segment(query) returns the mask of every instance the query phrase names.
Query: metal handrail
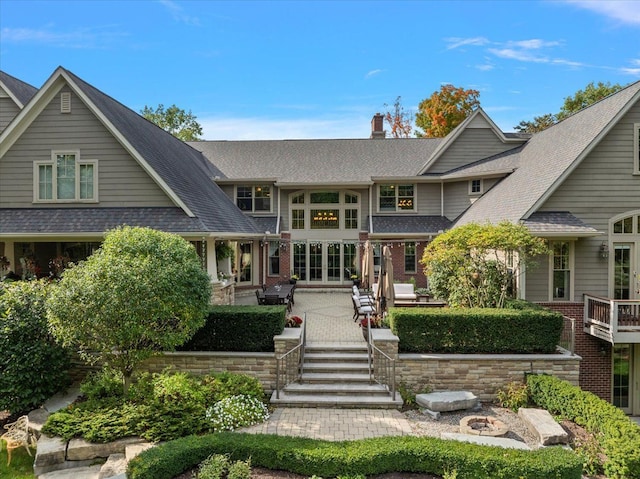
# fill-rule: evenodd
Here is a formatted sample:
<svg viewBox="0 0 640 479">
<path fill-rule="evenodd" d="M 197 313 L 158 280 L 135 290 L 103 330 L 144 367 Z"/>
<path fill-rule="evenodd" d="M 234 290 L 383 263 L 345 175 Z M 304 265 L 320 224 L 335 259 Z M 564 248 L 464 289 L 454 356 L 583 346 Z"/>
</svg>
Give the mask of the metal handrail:
<svg viewBox="0 0 640 479">
<path fill-rule="evenodd" d="M 375 346 L 372 336 L 373 336 L 372 330 L 373 328 L 369 328 L 367 338 L 369 375 L 370 383 L 376 382 L 388 388 L 392 394 L 393 401 L 396 401 L 396 388 L 395 375 L 396 360 L 392 358 Z"/>
<path fill-rule="evenodd" d="M 303 371 L 304 353 L 306 342 L 306 326 L 307 316 L 305 311 L 302 325 L 301 338 L 299 343 L 294 347 L 281 356 L 276 358 L 276 398 L 280 399 L 280 390 L 289 384 L 300 379 Z M 298 351 L 297 359 L 293 356 Z M 281 376 L 284 376 L 284 381 L 281 381 Z"/>
</svg>

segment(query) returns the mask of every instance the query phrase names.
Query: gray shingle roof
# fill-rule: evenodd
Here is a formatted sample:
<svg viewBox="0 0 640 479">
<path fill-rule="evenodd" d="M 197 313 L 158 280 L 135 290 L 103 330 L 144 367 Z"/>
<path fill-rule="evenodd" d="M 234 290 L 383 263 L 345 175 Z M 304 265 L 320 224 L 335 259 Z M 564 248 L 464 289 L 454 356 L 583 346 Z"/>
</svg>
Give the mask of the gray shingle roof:
<svg viewBox="0 0 640 479">
<path fill-rule="evenodd" d="M 518 167 L 520 158 L 519 155 L 524 146 L 520 146 L 495 155 L 446 172 L 442 174 L 442 179 L 452 179 L 473 176 L 484 176 L 493 173 L 501 173 L 513 171 Z"/>
<path fill-rule="evenodd" d="M 239 210 L 228 196 L 212 181 L 213 177 L 222 175 L 220 171 L 203 157 L 201 153 L 174 137 L 157 126 L 68 71 L 61 68 L 144 159 L 201 222 L 208 232 L 260 233 L 253 221 Z"/>
<path fill-rule="evenodd" d="M 559 123 L 533 136 L 525 145 L 519 155 L 519 167 L 511 174 L 475 202 L 457 221 L 456 225 L 472 222 L 479 222 L 507 220 L 517 222 L 527 217 L 538 202 L 557 188 L 564 174 L 573 167 L 577 165 L 587 151 L 598 142 L 601 136 L 630 105 L 637 101 L 640 94 L 640 81 L 639 81 L 575 114 Z"/>
<path fill-rule="evenodd" d="M 2 209 L 0 216 L 0 232 L 6 233 L 43 234 L 90 233 L 100 234 L 119 225 L 142 226 L 175 233 L 195 233 L 204 234 L 209 230 L 199 219 L 187 216 L 181 208 L 175 207 L 147 207 L 135 208 L 117 207 L 115 208 L 14 208 Z"/>
<path fill-rule="evenodd" d="M 21 104 L 21 108 L 37 93 L 38 89 L 29 84 L 18 79 L 0 70 L 0 81 Z"/>
<path fill-rule="evenodd" d="M 540 236 L 559 234 L 573 234 L 583 236 L 591 236 L 601 234 L 598 230 L 588 225 L 578 218 L 569 212 L 548 212 L 536 212 L 529 216 L 523 223 L 533 234 Z"/>
<path fill-rule="evenodd" d="M 278 218 L 275 216 L 254 216 L 253 220 L 257 226 L 257 227 L 261 232 L 265 232 L 269 231 L 271 235 L 272 234 L 280 233 L 277 229 Z"/>
<path fill-rule="evenodd" d="M 372 215 L 373 234 L 417 234 L 434 235 L 451 228 L 452 222 L 445 217 L 441 216 L 430 216 L 426 215 L 420 216 L 398 215 L 393 216 L 381 215 Z M 367 226 L 369 223 L 369 217 L 367 217 Z"/>
<path fill-rule="evenodd" d="M 281 183 L 308 184 L 318 183 L 331 184 L 358 183 L 370 182 L 372 176 L 414 176 L 442 139 L 389 139 L 383 140 L 369 139 L 312 140 L 243 141 L 213 141 L 191 142 L 190 145 L 199 150 L 229 178 L 234 179 L 259 178 L 274 178 Z"/>
</svg>

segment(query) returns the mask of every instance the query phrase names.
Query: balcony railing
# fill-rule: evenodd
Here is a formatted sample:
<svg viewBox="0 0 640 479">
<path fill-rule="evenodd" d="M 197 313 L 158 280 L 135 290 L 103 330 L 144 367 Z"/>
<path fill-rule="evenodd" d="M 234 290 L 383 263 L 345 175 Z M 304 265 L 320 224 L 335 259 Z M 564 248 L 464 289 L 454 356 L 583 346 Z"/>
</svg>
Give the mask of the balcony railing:
<svg viewBox="0 0 640 479">
<path fill-rule="evenodd" d="M 589 295 L 585 295 L 584 309 L 584 330 L 589 334 L 614 344 L 619 343 L 640 343 L 640 300 L 617 300 Z"/>
</svg>

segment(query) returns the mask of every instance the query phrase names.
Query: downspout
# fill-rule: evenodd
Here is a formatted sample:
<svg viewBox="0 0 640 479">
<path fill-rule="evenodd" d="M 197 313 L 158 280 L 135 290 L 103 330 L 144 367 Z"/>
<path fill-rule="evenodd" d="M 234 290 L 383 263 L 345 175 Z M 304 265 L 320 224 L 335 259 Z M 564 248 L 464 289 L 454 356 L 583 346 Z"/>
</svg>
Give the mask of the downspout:
<svg viewBox="0 0 640 479">
<path fill-rule="evenodd" d="M 266 284 L 266 280 L 268 268 L 268 253 L 269 243 L 267 239 L 267 236 L 265 235 L 262 242 L 263 246 L 262 245 L 263 255 L 262 281 L 261 283 L 262 285 Z"/>
<path fill-rule="evenodd" d="M 444 217 L 444 183 L 441 179 L 441 216 Z"/>
</svg>

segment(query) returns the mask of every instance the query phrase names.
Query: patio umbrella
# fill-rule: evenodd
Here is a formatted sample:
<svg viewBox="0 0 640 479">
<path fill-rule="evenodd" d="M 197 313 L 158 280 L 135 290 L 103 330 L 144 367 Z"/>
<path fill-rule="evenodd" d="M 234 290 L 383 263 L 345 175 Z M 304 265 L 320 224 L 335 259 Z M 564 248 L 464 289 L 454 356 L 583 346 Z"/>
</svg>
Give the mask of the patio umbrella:
<svg viewBox="0 0 640 479">
<path fill-rule="evenodd" d="M 378 282 L 378 289 L 376 299 L 379 305 L 379 312 L 383 312 L 387 310 L 389 306 L 394 306 L 394 290 L 393 269 L 391 252 L 389 246 L 384 246 Z"/>
<path fill-rule="evenodd" d="M 362 287 L 365 289 L 370 289 L 374 282 L 374 261 L 373 248 L 368 239 L 365 243 L 362 261 Z"/>
</svg>

